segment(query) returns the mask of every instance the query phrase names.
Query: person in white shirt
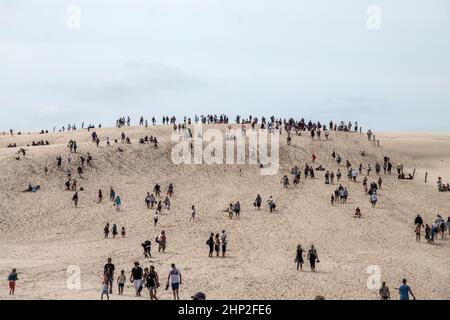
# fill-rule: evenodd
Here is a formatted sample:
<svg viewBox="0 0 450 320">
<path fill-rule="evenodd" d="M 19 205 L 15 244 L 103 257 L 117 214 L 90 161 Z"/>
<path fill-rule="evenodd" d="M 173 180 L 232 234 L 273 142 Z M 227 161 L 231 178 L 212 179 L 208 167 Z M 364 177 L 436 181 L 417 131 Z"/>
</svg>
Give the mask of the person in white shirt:
<svg viewBox="0 0 450 320">
<path fill-rule="evenodd" d="M 375 207 L 378 200 L 377 194 L 375 193 L 373 193 L 371 197 L 371 201 L 372 207 Z"/>
<path fill-rule="evenodd" d="M 352 170 L 352 176 L 353 182 L 357 182 L 356 181 L 358 174 L 356 170 Z"/>
<path fill-rule="evenodd" d="M 159 217 L 159 213 L 158 210 L 156 210 L 153 217 L 154 222 L 154 226 L 156 226 L 158 222 Z"/>
</svg>

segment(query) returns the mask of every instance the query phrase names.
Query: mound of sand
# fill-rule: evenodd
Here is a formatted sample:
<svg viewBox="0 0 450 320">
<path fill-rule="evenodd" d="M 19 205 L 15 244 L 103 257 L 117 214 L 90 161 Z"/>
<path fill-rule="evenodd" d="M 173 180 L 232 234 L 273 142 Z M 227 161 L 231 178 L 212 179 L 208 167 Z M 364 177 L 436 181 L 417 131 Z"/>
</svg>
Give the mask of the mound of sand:
<svg viewBox="0 0 450 320">
<path fill-rule="evenodd" d="M 137 127 L 96 129 L 102 139 L 118 140 L 122 130 L 133 140 L 131 145 L 121 145 L 125 152 L 117 152 L 115 144 L 108 148 L 103 141 L 98 149 L 90 139 L 90 133 L 85 131 L 0 137 L 0 274 L 4 280 L 12 267 L 20 272 L 15 299 L 99 299 L 102 270 L 108 256 L 112 258 L 117 270 L 125 269 L 128 278 L 134 261 L 139 261 L 142 266 L 154 265 L 164 284 L 171 262 L 181 269 L 184 280 L 180 293 L 181 298 L 189 299 L 196 291 L 203 291 L 211 299 L 312 299 L 319 294 L 329 299 L 375 299 L 378 291 L 367 288 L 369 266 L 379 266 L 382 279 L 388 282 L 394 299 L 398 297 L 393 288 L 398 286 L 402 278 L 407 278 L 418 299 L 450 299 L 450 253 L 448 239 L 438 240 L 434 246 L 415 242 L 413 220 L 419 212 L 428 224 L 440 213 L 446 219 L 450 211 L 450 193 L 438 193 L 435 182 L 441 174 L 446 182 L 450 179 L 447 163 L 450 159 L 450 149 L 444 135 L 377 134 L 381 142 L 380 148 L 358 133 L 332 132 L 330 141 L 312 141 L 308 134 L 293 137 L 291 146 L 286 145 L 285 136 L 281 136 L 280 170 L 277 176 L 260 176 L 257 165 L 174 165 L 171 160 L 170 126 L 157 126 L 146 129 Z M 317 162 L 334 171 L 338 168 L 331 156 L 333 150 L 341 154 L 344 161 L 348 158 L 353 165 L 382 162 L 384 155 L 389 155 L 394 165 L 401 161 L 409 173 L 417 167 L 417 178 L 413 181 L 399 181 L 395 175 L 385 177 L 377 208 L 372 209 L 360 183 L 347 182 L 344 165 L 340 168 L 344 176 L 343 183 L 350 191 L 348 204 L 331 207 L 329 199 L 336 186 L 324 185 L 323 173 L 317 173 L 315 180 L 302 180 L 298 188 L 283 189 L 279 181 L 296 164 L 302 169 L 306 162 L 311 163 L 311 153 L 317 154 Z M 92 168 L 87 168 L 83 179 L 77 179 L 85 191 L 80 192 L 79 209 L 71 203 L 72 192 L 64 191 L 65 171 L 56 169 L 56 156 L 61 155 L 65 159 L 68 153 L 67 142 L 71 139 L 77 140 L 80 153 L 90 152 L 94 159 Z M 158 182 L 165 191 L 170 181 L 176 187 L 170 212 L 164 210 L 157 227 L 152 224 L 153 211 L 146 208 L 144 197 Z M 295 248 L 300 243 L 305 249 L 314 244 L 321 260 L 316 273 L 295 271 Z M 229 239 L 227 258 L 208 258 L 208 248 L 205 243 L 211 232 L 216 233 L 226 229 Z M 154 243 L 151 259 L 144 258 L 140 245 L 146 239 L 154 240 L 161 230 L 166 230 L 168 243 L 166 253 L 159 254 Z M 50 146 L 27 147 L 27 156 L 19 161 L 14 157 L 18 149 L 5 148 L 8 143 L 15 142 L 19 147 L 43 138 L 50 142 Z M 258 213 L 252 205 L 257 192 L 266 200 L 271 195 L 277 202 L 277 213 L 270 214 L 265 207 Z M 127 238 L 103 239 L 103 227 L 108 222 L 127 229 Z M 81 271 L 81 289 L 67 289 L 67 267 L 77 265 Z M 230 202 L 241 201 L 241 220 L 230 220 L 224 211 Z M 111 185 L 123 200 L 122 211 L 116 212 L 107 197 Z M 138 144 L 138 139 L 146 135 L 159 137 L 159 147 Z M 128 281 L 124 296 L 111 295 L 111 299 L 135 299 L 131 285 Z M 29 183 L 42 186 L 38 193 L 22 193 Z M 197 209 L 198 222 L 189 222 L 190 208 L 194 203 Z M 0 285 L 0 299 L 9 298 L 5 280 Z M 172 299 L 171 292 L 160 288 L 158 295 L 161 299 Z M 352 218 L 357 205 L 362 209 L 363 219 Z M 103 189 L 105 203 L 97 204 L 97 191 Z M 423 177 L 425 171 L 431 172 L 428 184 L 424 184 Z M 43 173 L 45 165 L 49 170 L 48 176 Z M 368 153 L 366 157 L 361 156 L 362 149 Z M 368 182 L 378 180 L 373 175 Z"/>
</svg>

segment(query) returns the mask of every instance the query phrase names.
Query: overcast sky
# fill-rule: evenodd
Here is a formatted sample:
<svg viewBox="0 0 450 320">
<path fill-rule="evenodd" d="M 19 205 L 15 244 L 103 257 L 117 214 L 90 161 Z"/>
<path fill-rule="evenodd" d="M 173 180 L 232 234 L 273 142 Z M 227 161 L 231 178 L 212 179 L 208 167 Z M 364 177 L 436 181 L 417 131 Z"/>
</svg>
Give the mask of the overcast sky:
<svg viewBox="0 0 450 320">
<path fill-rule="evenodd" d="M 0 0 L 0 129 L 33 130 L 84 122 L 111 126 L 120 115 L 140 116 L 183 115 L 226 112 L 230 117 L 239 114 L 292 116 L 324 121 L 335 120 L 359 120 L 363 127 L 378 130 L 407 130 L 450 131 L 450 1 L 446 0 L 313 0 L 70 0 Z M 382 12 L 368 9 L 375 4 Z M 81 10 L 78 20 L 77 7 Z"/>
</svg>

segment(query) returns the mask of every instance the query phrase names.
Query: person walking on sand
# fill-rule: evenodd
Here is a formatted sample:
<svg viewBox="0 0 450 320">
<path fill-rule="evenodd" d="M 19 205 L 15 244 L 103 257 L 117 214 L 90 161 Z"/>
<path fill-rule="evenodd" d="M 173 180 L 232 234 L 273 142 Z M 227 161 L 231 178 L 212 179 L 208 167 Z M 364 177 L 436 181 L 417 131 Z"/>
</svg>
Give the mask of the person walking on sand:
<svg viewBox="0 0 450 320">
<path fill-rule="evenodd" d="M 182 283 L 182 276 L 180 270 L 176 268 L 175 264 L 173 262 L 171 265 L 171 269 L 168 276 L 166 288 L 167 287 L 168 289 L 169 285 L 169 281 L 170 283 L 172 288 L 174 300 L 179 300 L 179 287 Z"/>
<path fill-rule="evenodd" d="M 160 214 L 162 210 L 162 205 L 161 201 L 158 201 L 157 208 L 157 210 Z"/>
<path fill-rule="evenodd" d="M 319 260 L 317 252 L 313 245 L 311 245 L 311 247 L 308 252 L 308 259 L 310 263 L 310 265 L 312 272 L 315 272 L 315 266 L 316 262 L 319 263 Z"/>
<path fill-rule="evenodd" d="M 295 261 L 297 266 L 297 271 L 299 271 L 299 268 L 302 272 L 302 266 L 304 262 L 303 258 L 303 254 L 304 250 L 303 250 L 301 245 L 300 244 L 297 246 L 296 255 Z"/>
<path fill-rule="evenodd" d="M 213 257 L 214 247 L 214 235 L 212 232 L 209 238 L 206 242 L 207 246 L 208 244 L 209 250 L 209 256 L 207 257 L 211 258 Z"/>
<path fill-rule="evenodd" d="M 410 293 L 413 298 L 413 300 L 416 300 L 416 298 L 411 289 L 409 285 L 407 285 L 407 280 L 403 278 L 402 283 L 399 288 L 395 288 L 399 291 L 400 299 L 401 300 L 409 300 L 409 295 Z"/>
<path fill-rule="evenodd" d="M 59 157 L 58 155 L 56 159 L 57 161 L 57 168 L 60 169 L 62 168 L 62 158 L 59 154 Z"/>
<path fill-rule="evenodd" d="M 102 301 L 105 294 L 106 296 L 108 301 L 109 299 L 108 284 L 108 280 L 106 276 L 104 276 L 103 279 L 101 287 L 101 299 Z"/>
<path fill-rule="evenodd" d="M 152 199 L 149 192 L 147 192 L 147 194 L 145 198 L 145 202 L 147 206 L 147 209 L 150 209 L 150 204 L 151 206 Z"/>
<path fill-rule="evenodd" d="M 154 224 L 155 228 L 156 227 L 158 222 L 159 216 L 159 211 L 157 210 L 155 210 L 153 218 Z"/>
<path fill-rule="evenodd" d="M 102 203 L 103 198 L 103 194 L 101 188 L 98 192 L 98 203 Z"/>
<path fill-rule="evenodd" d="M 339 170 L 341 169 L 338 169 L 336 175 L 338 184 L 340 182 L 342 175 L 341 171 Z"/>
<path fill-rule="evenodd" d="M 149 291 L 150 299 L 151 300 L 159 300 L 156 296 L 157 288 L 160 286 L 159 279 L 157 272 L 156 273 L 155 268 L 152 264 L 150 267 L 149 273 L 147 275 L 146 282 L 146 286 Z"/>
<path fill-rule="evenodd" d="M 384 281 L 383 280 L 381 288 L 379 290 L 379 296 L 381 300 L 389 300 L 391 299 L 390 294 L 389 288 L 386 286 L 386 282 Z"/>
<path fill-rule="evenodd" d="M 166 246 L 166 240 L 167 242 L 165 231 L 163 230 L 160 235 L 157 239 L 158 247 L 158 252 L 163 253 L 165 252 Z"/>
<path fill-rule="evenodd" d="M 114 239 L 116 237 L 118 233 L 117 229 L 117 225 L 115 224 L 113 224 L 112 229 L 112 234 Z"/>
<path fill-rule="evenodd" d="M 437 225 L 434 221 L 431 225 L 431 240 L 434 245 L 434 239 L 437 238 Z"/>
<path fill-rule="evenodd" d="M 191 219 L 190 217 L 189 221 L 195 222 L 196 210 L 194 205 L 192 205 L 191 210 Z"/>
<path fill-rule="evenodd" d="M 75 208 L 77 208 L 79 198 L 78 196 L 78 192 L 75 192 L 75 193 L 72 198 L 73 203 L 74 201 Z"/>
<path fill-rule="evenodd" d="M 119 212 L 121 207 L 121 200 L 120 196 L 117 196 L 115 199 L 114 204 L 115 202 L 116 211 Z"/>
<path fill-rule="evenodd" d="M 233 207 L 235 214 L 237 219 L 240 219 L 240 214 L 241 208 L 240 203 L 238 200 L 237 202 Z"/>
<path fill-rule="evenodd" d="M 126 234 L 125 227 L 122 227 L 121 232 L 122 237 L 124 238 Z"/>
<path fill-rule="evenodd" d="M 441 239 L 445 239 L 444 238 L 446 227 L 446 223 L 443 218 L 440 218 L 439 225 L 439 230 L 441 233 Z"/>
<path fill-rule="evenodd" d="M 111 258 L 109 258 L 108 257 L 107 262 L 104 267 L 104 276 L 107 281 L 107 283 L 109 286 L 109 293 L 112 294 L 112 290 L 114 279 L 114 275 L 115 267 L 113 263 Z"/>
<path fill-rule="evenodd" d="M 231 203 L 230 202 L 228 209 L 227 209 L 230 221 L 231 220 L 233 219 L 234 209 L 234 205 Z"/>
<path fill-rule="evenodd" d="M 125 287 L 126 279 L 125 270 L 121 270 L 120 276 L 119 274 L 117 281 L 118 287 L 118 293 L 119 295 L 123 295 L 124 285 Z"/>
<path fill-rule="evenodd" d="M 284 188 L 288 188 L 289 183 L 289 179 L 287 175 L 284 175 L 282 179 L 281 178 L 281 183 L 282 183 Z"/>
<path fill-rule="evenodd" d="M 160 197 L 161 188 L 159 184 L 157 183 L 154 187 L 153 192 L 154 190 L 155 195 L 158 197 Z"/>
<path fill-rule="evenodd" d="M 15 291 L 16 283 L 16 281 L 20 280 L 18 278 L 17 270 L 14 267 L 11 272 L 8 276 L 7 280 L 8 280 L 9 291 L 9 295 L 14 295 Z"/>
<path fill-rule="evenodd" d="M 173 185 L 171 182 L 168 187 L 167 194 L 167 196 L 172 197 L 174 189 Z"/>
<path fill-rule="evenodd" d="M 258 210 L 260 210 L 261 206 L 262 200 L 261 196 L 258 193 L 257 196 L 255 200 L 254 205 L 257 209 Z"/>
<path fill-rule="evenodd" d="M 271 213 L 275 210 L 276 206 L 276 205 L 271 195 L 269 199 L 267 202 L 269 209 L 270 213 Z"/>
<path fill-rule="evenodd" d="M 432 242 L 431 235 L 431 229 L 429 225 L 427 223 L 425 226 L 425 239 L 426 239 L 428 243 L 432 244 L 435 242 Z"/>
<path fill-rule="evenodd" d="M 371 196 L 370 202 L 371 202 L 373 208 L 375 208 L 376 205 L 378 200 L 377 194 L 374 192 Z"/>
<path fill-rule="evenodd" d="M 164 206 L 165 210 L 171 211 L 170 210 L 171 203 L 169 197 L 169 196 L 166 196 L 166 197 L 163 203 L 164 203 Z"/>
<path fill-rule="evenodd" d="M 222 258 L 224 258 L 226 253 L 228 241 L 228 237 L 225 231 L 226 230 L 222 230 L 221 240 L 220 240 L 222 245 L 221 250 L 222 248 Z"/>
<path fill-rule="evenodd" d="M 421 224 L 417 223 L 415 226 L 416 242 L 420 242 L 421 234 Z"/>
<path fill-rule="evenodd" d="M 214 248 L 216 253 L 216 257 L 219 257 L 220 252 L 220 248 L 221 244 L 220 241 L 220 237 L 218 233 L 215 235 L 214 244 Z"/>
<path fill-rule="evenodd" d="M 134 266 L 131 271 L 130 280 L 131 283 L 133 283 L 135 289 L 136 295 L 136 296 L 140 296 L 141 294 L 143 278 L 143 269 L 139 266 L 139 262 L 134 262 Z"/>
<path fill-rule="evenodd" d="M 111 186 L 110 191 L 110 200 L 112 203 L 115 199 L 115 192 L 113 188 Z"/>
</svg>

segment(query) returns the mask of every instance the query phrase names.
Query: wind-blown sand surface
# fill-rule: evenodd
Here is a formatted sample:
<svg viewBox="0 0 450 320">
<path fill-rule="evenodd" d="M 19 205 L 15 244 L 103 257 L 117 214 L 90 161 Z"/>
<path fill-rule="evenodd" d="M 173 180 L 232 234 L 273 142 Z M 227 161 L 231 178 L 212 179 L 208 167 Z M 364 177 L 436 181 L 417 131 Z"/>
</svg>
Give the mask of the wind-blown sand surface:
<svg viewBox="0 0 450 320">
<path fill-rule="evenodd" d="M 171 262 L 176 263 L 184 276 L 179 297 L 186 299 L 199 290 L 205 292 L 208 299 L 311 299 L 320 294 L 329 299 L 377 299 L 377 290 L 367 289 L 367 268 L 372 265 L 380 266 L 382 279 L 388 282 L 393 299 L 399 298 L 395 288 L 405 276 L 418 299 L 450 299 L 450 236 L 431 245 L 415 242 L 413 220 L 419 212 L 427 223 L 431 223 L 439 213 L 446 219 L 450 214 L 450 193 L 439 193 L 436 186 L 437 175 L 442 175 L 444 182 L 450 181 L 450 135 L 422 133 L 376 133 L 381 142 L 380 149 L 363 134 L 332 132 L 330 141 L 312 142 L 308 134 L 293 137 L 291 146 L 286 145 L 286 135 L 281 136 L 280 170 L 277 176 L 261 176 L 256 165 L 174 165 L 171 161 L 170 125 L 145 128 L 136 127 L 95 129 L 102 139 L 99 149 L 93 144 L 87 131 L 0 137 L 0 295 L 0 299 L 9 298 L 6 277 L 14 266 L 20 274 L 14 299 L 99 299 L 101 278 L 106 259 L 111 256 L 117 272 L 124 268 L 128 278 L 134 261 L 139 261 L 144 268 L 154 264 L 163 284 L 158 293 L 160 299 L 172 299 L 171 292 L 163 289 Z M 377 208 L 372 209 L 359 178 L 357 184 L 350 183 L 345 176 L 345 161 L 348 157 L 353 165 L 382 162 L 384 155 L 389 155 L 393 164 L 403 162 L 408 173 L 417 167 L 417 178 L 413 181 L 399 181 L 395 175 L 385 177 Z M 324 184 L 323 173 L 317 171 L 315 180 L 304 180 L 303 173 L 299 188 L 283 189 L 280 180 L 296 164 L 302 169 L 314 151 L 318 158 L 317 162 L 334 171 L 338 168 L 331 156 L 333 149 L 343 156 L 343 185 L 349 187 L 350 197 L 347 204 L 330 206 L 330 196 L 336 187 Z M 72 192 L 64 190 L 65 170 L 57 170 L 55 157 L 61 154 L 65 168 L 68 151 L 67 142 L 71 139 L 77 140 L 80 153 L 90 152 L 93 157 L 93 168 L 86 169 L 85 179 L 77 179 L 85 191 L 80 192 L 79 209 L 71 203 Z M 175 188 L 170 213 L 163 209 L 157 228 L 152 223 L 153 210 L 148 210 L 144 202 L 145 195 L 159 182 L 164 192 L 171 181 Z M 296 272 L 294 260 L 296 246 L 299 242 L 307 250 L 312 243 L 316 246 L 320 259 L 316 273 L 311 272 L 306 264 L 304 272 Z M 226 229 L 229 238 L 228 257 L 208 259 L 208 248 L 205 243 L 211 232 L 216 233 Z M 70 264 L 81 267 L 81 290 L 66 289 L 67 268 Z M 16 142 L 19 147 L 40 139 L 49 140 L 50 146 L 27 147 L 27 156 L 19 161 L 14 159 L 18 149 L 7 149 L 6 144 Z M 108 222 L 127 227 L 127 238 L 103 239 L 103 227 Z M 259 213 L 251 206 L 257 193 L 262 195 L 264 203 L 271 194 L 277 203 L 277 212 L 270 214 L 265 206 Z M 224 211 L 230 202 L 240 201 L 242 207 L 241 220 L 230 220 Z M 166 254 L 158 254 L 154 239 L 164 229 L 168 238 Z M 108 198 L 111 185 L 123 200 L 122 212 L 116 212 Z M 123 153 L 117 152 L 113 140 L 123 131 L 131 137 L 133 144 L 121 146 Z M 159 137 L 159 148 L 138 144 L 138 138 L 146 135 Z M 151 260 L 144 258 L 140 244 L 149 238 L 153 243 Z M 136 299 L 131 284 L 127 282 L 124 296 L 111 295 L 111 299 Z M 29 183 L 42 186 L 36 194 L 22 193 Z M 191 204 L 196 205 L 198 221 L 193 223 L 189 221 Z M 101 188 L 104 194 L 104 204 L 97 204 L 97 191 Z M 363 219 L 352 218 L 357 205 L 362 209 Z M 425 171 L 430 172 L 428 185 L 423 180 Z M 110 137 L 112 144 L 108 149 L 103 139 Z M 359 155 L 364 149 L 369 155 L 364 158 Z M 43 174 L 45 165 L 50 169 L 48 175 Z M 149 299 L 146 290 L 142 299 Z M 378 179 L 373 176 L 369 183 Z"/>
<path fill-rule="evenodd" d="M 424 182 L 425 173 L 428 172 L 432 180 L 428 180 L 431 185 L 436 185 L 437 177 L 441 176 L 446 182 L 450 183 L 450 134 L 440 133 L 408 132 L 397 133 L 384 132 L 377 135 L 381 142 L 383 148 L 388 151 L 394 151 L 399 152 L 403 155 L 416 161 L 415 162 L 419 176 Z"/>
</svg>

